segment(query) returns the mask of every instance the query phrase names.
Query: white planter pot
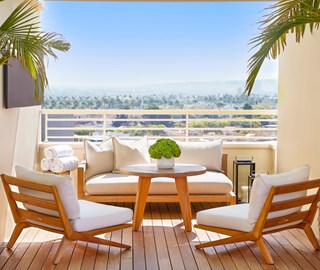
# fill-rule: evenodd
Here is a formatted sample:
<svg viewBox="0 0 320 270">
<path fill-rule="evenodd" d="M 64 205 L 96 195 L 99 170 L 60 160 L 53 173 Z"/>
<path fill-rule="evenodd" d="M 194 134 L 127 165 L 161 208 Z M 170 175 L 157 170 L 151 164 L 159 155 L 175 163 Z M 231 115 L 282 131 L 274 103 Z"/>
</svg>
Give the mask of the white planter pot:
<svg viewBox="0 0 320 270">
<path fill-rule="evenodd" d="M 169 159 L 163 157 L 160 159 L 158 159 L 157 158 L 156 163 L 159 169 L 172 169 L 174 166 L 174 157 L 173 157 Z"/>
</svg>

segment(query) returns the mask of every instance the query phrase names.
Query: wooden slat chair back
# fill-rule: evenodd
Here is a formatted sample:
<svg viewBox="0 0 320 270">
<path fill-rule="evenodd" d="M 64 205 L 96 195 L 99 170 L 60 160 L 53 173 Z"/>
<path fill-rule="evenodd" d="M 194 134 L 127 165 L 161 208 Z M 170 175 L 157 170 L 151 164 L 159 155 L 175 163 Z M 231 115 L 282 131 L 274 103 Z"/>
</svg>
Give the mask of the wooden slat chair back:
<svg viewBox="0 0 320 270">
<path fill-rule="evenodd" d="M 35 183 L 6 175 L 1 175 L 3 184 L 11 211 L 16 225 L 12 234 L 6 246 L 9 250 L 12 248 L 24 228 L 34 227 L 49 231 L 56 233 L 63 234 L 63 237 L 54 259 L 54 263 L 57 264 L 61 257 L 69 242 L 79 240 L 97 243 L 127 249 L 132 247 L 127 245 L 99 238 L 94 236 L 105 233 L 130 227 L 133 225 L 129 224 L 125 224 L 94 230 L 83 232 L 78 232 L 74 231 L 66 212 L 56 187 L 57 186 Z M 45 199 L 16 192 L 14 187 L 19 188 L 23 188 L 44 193 L 52 194 L 54 200 Z M 27 209 L 22 206 L 21 203 L 39 207 L 48 210 L 52 210 L 57 212 L 57 216 L 42 213 Z"/>
<path fill-rule="evenodd" d="M 272 187 L 265 202 L 264 206 L 254 227 L 251 232 L 246 232 L 216 227 L 195 224 L 195 227 L 231 236 L 231 237 L 196 245 L 196 248 L 200 248 L 227 244 L 232 243 L 246 241 L 254 241 L 258 244 L 263 256 L 268 264 L 272 264 L 274 263 L 272 258 L 263 239 L 263 235 L 277 232 L 288 229 L 296 228 L 304 230 L 313 247 L 317 250 L 320 249 L 319 243 L 313 232 L 311 226 L 317 210 L 318 209 L 317 205 L 320 200 L 320 179 L 317 179 L 298 183 L 275 186 Z M 287 194 L 301 191 L 307 191 L 307 195 L 302 197 L 276 202 L 274 202 L 274 197 L 277 195 Z M 300 211 L 282 216 L 271 218 L 267 218 L 270 213 L 295 207 L 299 207 L 304 206 Z"/>
</svg>

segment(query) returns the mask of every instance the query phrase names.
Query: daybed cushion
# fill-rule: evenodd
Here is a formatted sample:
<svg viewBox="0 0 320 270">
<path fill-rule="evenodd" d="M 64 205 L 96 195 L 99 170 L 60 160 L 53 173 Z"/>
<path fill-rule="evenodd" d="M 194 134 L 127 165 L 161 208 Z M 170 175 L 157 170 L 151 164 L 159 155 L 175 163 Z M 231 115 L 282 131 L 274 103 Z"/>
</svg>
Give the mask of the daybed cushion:
<svg viewBox="0 0 320 270">
<path fill-rule="evenodd" d="M 137 176 L 132 176 L 108 173 L 109 174 L 101 174 L 90 178 L 86 183 L 86 190 L 90 195 L 135 195 L 137 190 L 138 178 Z M 222 173 L 217 172 L 207 171 L 205 174 L 188 177 L 189 194 L 227 194 L 232 191 L 232 183 L 230 179 Z M 150 185 L 149 194 L 158 194 L 164 195 L 177 194 L 176 189 L 175 180 L 171 178 L 158 177 L 160 178 L 153 178 Z"/>
<path fill-rule="evenodd" d="M 98 145 L 94 143 L 84 139 L 84 145 L 86 161 L 86 179 L 94 175 L 103 173 L 112 172 L 114 168 L 114 159 L 113 146 L 112 139 L 110 138 Z"/>
<path fill-rule="evenodd" d="M 133 211 L 128 208 L 101 204 L 83 200 L 79 200 L 80 210 L 80 217 L 71 221 L 72 226 L 75 231 L 80 232 L 93 230 L 123 224 L 132 221 Z"/>
<path fill-rule="evenodd" d="M 177 142 L 181 149 L 181 156 L 175 159 L 175 163 L 188 163 L 197 164 L 201 165 L 205 167 L 210 171 L 221 171 L 222 153 L 222 139 L 206 142 Z"/>
<path fill-rule="evenodd" d="M 66 211 L 67 215 L 69 219 L 75 219 L 79 217 L 80 213 L 80 208 L 75 190 L 70 176 L 60 176 L 52 174 L 36 172 L 36 171 L 22 167 L 17 165 L 15 168 L 17 177 L 23 180 L 27 180 L 31 182 L 50 185 L 55 185 L 57 188 L 61 199 Z M 19 191 L 23 194 L 45 199 L 49 199 L 53 200 L 53 195 L 43 192 L 36 191 L 24 188 L 19 188 Z M 26 208 L 34 211 L 54 216 L 58 216 L 58 212 L 27 204 L 23 204 Z"/>
<path fill-rule="evenodd" d="M 255 223 L 257 220 L 263 207 L 270 190 L 272 186 L 274 186 L 297 183 L 304 181 L 308 181 L 309 177 L 309 171 L 310 169 L 308 165 L 287 172 L 274 175 L 268 175 L 258 174 L 254 181 L 251 192 L 250 197 L 249 215 L 248 217 L 250 223 Z M 306 191 L 301 191 L 282 195 L 278 195 L 274 197 L 274 202 L 292 199 L 304 196 L 306 195 Z M 296 207 L 285 210 L 277 211 L 269 214 L 267 218 L 277 217 L 286 215 L 300 211 L 302 207 Z"/>
<path fill-rule="evenodd" d="M 152 163 L 148 152 L 148 143 L 147 136 L 141 139 L 136 141 L 126 141 L 120 140 L 113 136 L 114 156 L 114 172 L 119 172 L 120 168 L 130 165 L 137 164 Z"/>
</svg>

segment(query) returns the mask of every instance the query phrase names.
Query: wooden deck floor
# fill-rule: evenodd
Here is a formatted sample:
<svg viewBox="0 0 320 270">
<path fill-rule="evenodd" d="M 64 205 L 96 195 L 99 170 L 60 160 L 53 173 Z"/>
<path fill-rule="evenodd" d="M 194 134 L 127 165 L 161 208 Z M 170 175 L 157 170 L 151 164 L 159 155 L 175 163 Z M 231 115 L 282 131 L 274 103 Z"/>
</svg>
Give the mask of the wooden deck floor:
<svg viewBox="0 0 320 270">
<path fill-rule="evenodd" d="M 132 232 L 131 228 L 105 235 L 105 237 L 132 245 L 132 250 L 122 251 L 116 248 L 81 242 L 77 242 L 68 249 L 57 266 L 52 265 L 53 256 L 58 246 L 60 235 L 55 234 L 32 228 L 24 231 L 12 250 L 6 250 L 4 242 L 0 247 L 0 269 L 46 269 L 142 269 L 188 269 L 192 270 L 197 269 L 281 269 L 320 269 L 320 251 L 314 251 L 303 232 L 295 229 L 266 236 L 265 238 L 275 262 L 274 266 L 266 265 L 256 245 L 251 242 L 246 242 L 198 250 L 193 247 L 197 243 L 221 237 L 221 235 L 196 229 L 188 233 L 183 230 L 180 213 L 179 205 L 174 203 L 151 203 L 147 206 L 142 226 L 138 232 Z M 214 206 L 207 203 L 192 203 L 194 217 L 196 211 Z M 117 204 L 130 207 L 134 205 L 129 204 Z"/>
</svg>

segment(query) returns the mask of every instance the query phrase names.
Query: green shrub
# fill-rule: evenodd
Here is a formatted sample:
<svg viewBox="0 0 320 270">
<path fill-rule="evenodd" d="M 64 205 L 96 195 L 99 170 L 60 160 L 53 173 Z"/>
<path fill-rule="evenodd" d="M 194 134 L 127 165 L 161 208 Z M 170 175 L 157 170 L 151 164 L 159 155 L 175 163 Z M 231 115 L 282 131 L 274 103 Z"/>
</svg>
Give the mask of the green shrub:
<svg viewBox="0 0 320 270">
<path fill-rule="evenodd" d="M 150 156 L 155 159 L 160 159 L 163 157 L 167 158 L 168 159 L 172 157 L 179 157 L 181 153 L 180 147 L 178 145 L 174 140 L 168 139 L 158 139 L 154 144 L 150 146 L 149 151 Z"/>
</svg>

